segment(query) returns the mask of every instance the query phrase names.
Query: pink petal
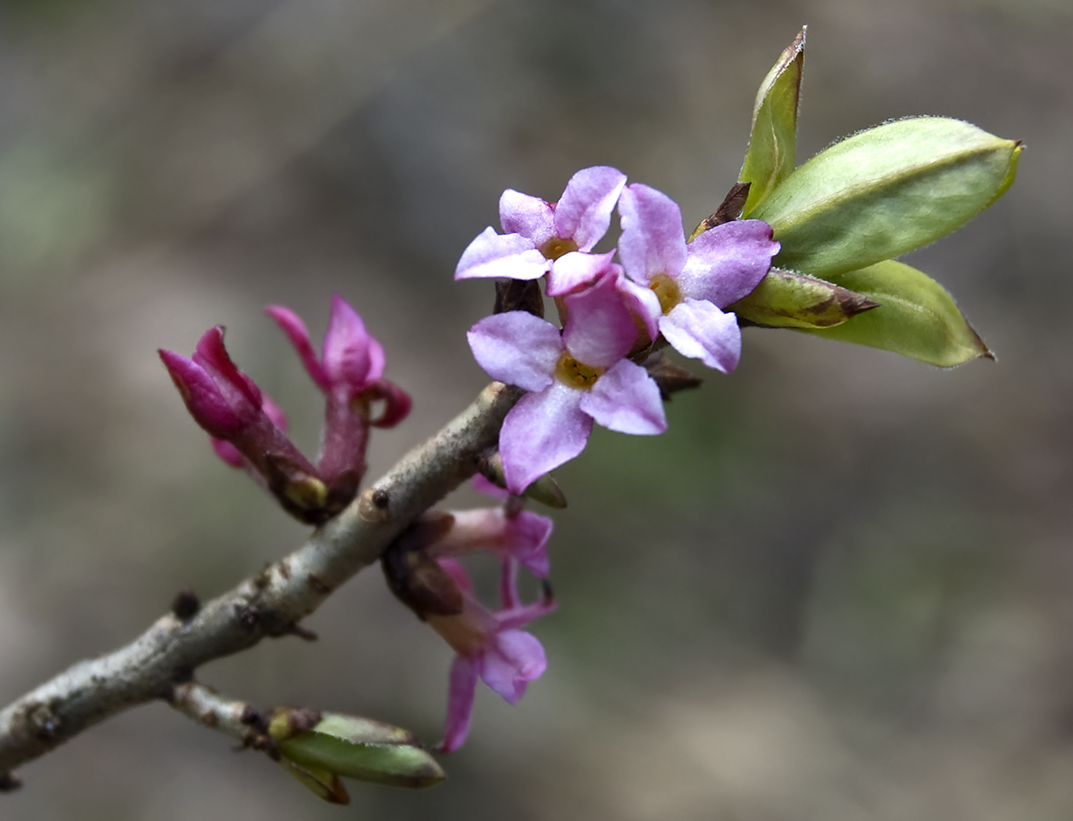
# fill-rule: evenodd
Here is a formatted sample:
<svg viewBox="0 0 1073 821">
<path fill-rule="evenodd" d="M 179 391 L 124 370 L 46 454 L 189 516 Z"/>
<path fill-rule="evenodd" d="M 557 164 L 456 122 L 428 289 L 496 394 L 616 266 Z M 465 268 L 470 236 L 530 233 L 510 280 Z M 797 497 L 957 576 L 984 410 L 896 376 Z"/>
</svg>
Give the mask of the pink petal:
<svg viewBox="0 0 1073 821">
<path fill-rule="evenodd" d="M 479 473 L 474 475 L 471 483 L 474 490 L 504 501 L 509 498 L 510 492 L 496 485 L 481 474 Z"/>
<path fill-rule="evenodd" d="M 741 349 L 741 337 L 735 314 L 725 313 L 710 302 L 686 298 L 660 320 L 660 330 L 669 343 L 682 355 L 699 359 L 709 367 L 727 373 L 734 369 L 739 361 Z"/>
<path fill-rule="evenodd" d="M 380 413 L 369 420 L 374 427 L 391 428 L 403 421 L 409 414 L 412 408 L 412 399 L 409 394 L 393 383 L 382 379 L 377 381 L 367 389 L 365 395 L 375 401 L 383 402 L 383 407 Z"/>
<path fill-rule="evenodd" d="M 455 272 L 455 279 L 501 277 L 520 280 L 530 280 L 540 278 L 549 269 L 551 264 L 528 238 L 516 233 L 499 235 L 490 226 L 472 242 L 463 253 Z"/>
<path fill-rule="evenodd" d="M 216 438 L 226 438 L 247 423 L 235 410 L 220 390 L 216 382 L 206 370 L 193 361 L 171 351 L 160 350 L 159 355 L 181 395 L 189 411 L 199 426 Z"/>
<path fill-rule="evenodd" d="M 467 335 L 475 359 L 491 378 L 532 391 L 542 390 L 550 385 L 563 345 L 559 330 L 550 323 L 523 311 L 511 311 L 486 317 L 471 328 Z"/>
<path fill-rule="evenodd" d="M 504 233 L 509 234 L 515 233 L 530 240 L 533 247 L 538 248 L 555 235 L 554 216 L 553 207 L 542 199 L 524 194 L 508 188 L 501 196 L 499 206 L 501 226 Z"/>
<path fill-rule="evenodd" d="M 262 396 L 262 409 L 266 415 L 279 430 L 285 432 L 288 427 L 288 423 L 287 418 L 283 410 L 269 397 L 265 393 Z"/>
<path fill-rule="evenodd" d="M 608 367 L 624 357 L 632 348 L 636 341 L 638 333 L 629 311 L 616 289 L 616 277 L 608 276 L 592 287 L 582 292 L 564 297 L 569 313 L 563 335 L 563 343 L 571 355 L 579 362 L 589 366 L 603 368 Z"/>
<path fill-rule="evenodd" d="M 745 220 L 725 223 L 701 234 L 688 247 L 688 258 L 677 281 L 684 297 L 710 301 L 719 308 L 724 308 L 751 293 L 770 269 L 771 259 L 779 250 L 780 244 L 772 240 L 772 228 L 760 220 Z"/>
<path fill-rule="evenodd" d="M 657 190 L 641 184 L 632 184 L 624 190 L 619 201 L 622 231 L 618 246 L 619 255 L 628 276 L 642 284 L 647 284 L 652 277 L 662 273 L 675 278 L 686 263 L 687 252 L 680 209 L 674 201 Z"/>
<path fill-rule="evenodd" d="M 662 308 L 657 295 L 651 288 L 637 283 L 626 277 L 619 277 L 616 286 L 624 302 L 633 315 L 640 319 L 645 328 L 650 340 L 655 340 L 658 335 L 658 322 L 662 314 Z"/>
<path fill-rule="evenodd" d="M 577 456 L 584 448 L 592 428 L 592 418 L 579 409 L 582 392 L 568 387 L 554 380 L 550 387 L 538 393 L 530 393 L 523 397 L 506 416 L 500 433 L 499 446 L 508 490 L 519 495 L 537 478 Z"/>
<path fill-rule="evenodd" d="M 252 379 L 241 372 L 229 357 L 224 344 L 224 329 L 220 326 L 216 326 L 205 333 L 198 342 L 192 360 L 212 376 L 218 387 L 236 413 L 247 414 L 252 418 L 259 412 L 261 403 L 261 392 Z"/>
<path fill-rule="evenodd" d="M 479 663 L 479 675 L 489 687 L 513 705 L 524 695 L 527 683 L 538 678 L 546 669 L 547 664 L 544 649 L 538 640 L 529 633 L 519 630 L 505 630 L 495 636 L 486 649 Z"/>
<path fill-rule="evenodd" d="M 217 456 L 231 467 L 242 469 L 246 465 L 246 461 L 239 451 L 231 444 L 227 441 L 210 436 L 210 442 L 213 449 Z"/>
<path fill-rule="evenodd" d="M 550 296 L 562 296 L 592 283 L 602 274 L 617 267 L 610 262 L 616 252 L 612 251 L 605 254 L 591 254 L 579 252 L 569 252 L 553 262 L 547 278 L 546 293 Z"/>
<path fill-rule="evenodd" d="M 454 559 L 448 557 L 444 557 L 437 560 L 446 573 L 450 576 L 452 580 L 464 594 L 472 594 L 474 589 L 472 581 L 462 564 Z"/>
<path fill-rule="evenodd" d="M 517 629 L 526 625 L 536 619 L 555 611 L 558 607 L 558 603 L 552 598 L 545 598 L 532 603 L 498 611 L 494 615 L 499 631 L 511 629 Z"/>
<path fill-rule="evenodd" d="M 555 526 L 550 518 L 528 511 L 523 511 L 507 521 L 506 546 L 507 553 L 515 560 L 539 578 L 547 578 L 550 568 L 546 545 Z"/>
<path fill-rule="evenodd" d="M 461 656 L 456 656 L 450 671 L 448 701 L 444 738 L 440 745 L 440 750 L 444 752 L 452 752 L 460 748 L 467 736 L 471 720 L 478 676 L 476 664 Z"/>
<path fill-rule="evenodd" d="M 368 383 L 382 376 L 383 356 L 381 349 L 378 356 L 381 373 L 373 373 L 372 337 L 367 333 L 363 321 L 354 309 L 338 295 L 333 295 L 328 328 L 324 339 L 322 360 L 324 368 L 333 385 L 347 387 L 351 393 L 359 393 Z"/>
<path fill-rule="evenodd" d="M 590 391 L 584 394 L 581 403 L 581 410 L 592 416 L 597 423 L 611 430 L 636 435 L 653 435 L 665 432 L 667 425 L 663 405 L 658 387 L 642 367 L 628 360 L 622 360 L 598 378 Z"/>
<path fill-rule="evenodd" d="M 308 374 L 321 389 L 326 392 L 331 390 L 331 381 L 320 362 L 311 344 L 307 328 L 302 320 L 291 310 L 283 306 L 272 305 L 265 308 L 265 312 L 275 321 L 288 337 L 296 350 Z"/>
<path fill-rule="evenodd" d="M 557 237 L 574 239 L 581 251 L 589 251 L 606 233 L 610 225 L 611 215 L 626 182 L 626 175 L 616 169 L 604 165 L 579 170 L 568 183 L 554 211 L 555 232 Z"/>
</svg>

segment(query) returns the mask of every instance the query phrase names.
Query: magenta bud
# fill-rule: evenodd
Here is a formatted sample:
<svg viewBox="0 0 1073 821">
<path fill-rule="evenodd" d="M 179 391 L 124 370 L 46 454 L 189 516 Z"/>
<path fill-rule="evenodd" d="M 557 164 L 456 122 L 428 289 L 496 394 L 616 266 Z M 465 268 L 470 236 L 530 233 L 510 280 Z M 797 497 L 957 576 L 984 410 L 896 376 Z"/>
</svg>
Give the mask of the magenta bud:
<svg viewBox="0 0 1073 821">
<path fill-rule="evenodd" d="M 220 439 L 226 439 L 246 424 L 251 416 L 250 409 L 244 404 L 236 405 L 223 393 L 213 376 L 193 360 L 167 350 L 160 350 L 159 354 L 173 381 L 180 393 L 189 411 L 197 423 L 211 435 Z"/>
</svg>

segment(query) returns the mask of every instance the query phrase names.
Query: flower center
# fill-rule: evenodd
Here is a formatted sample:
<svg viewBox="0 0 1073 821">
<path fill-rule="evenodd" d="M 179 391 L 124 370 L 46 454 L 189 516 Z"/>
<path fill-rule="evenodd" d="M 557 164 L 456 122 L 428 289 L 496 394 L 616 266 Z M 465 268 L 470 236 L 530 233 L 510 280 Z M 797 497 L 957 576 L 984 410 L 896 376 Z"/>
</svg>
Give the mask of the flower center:
<svg viewBox="0 0 1073 821">
<path fill-rule="evenodd" d="M 579 362 L 564 351 L 557 364 L 556 369 L 556 377 L 563 383 L 570 387 L 583 390 L 589 390 L 606 369 L 590 367 Z"/>
<path fill-rule="evenodd" d="M 655 292 L 659 301 L 662 311 L 665 315 L 682 300 L 681 291 L 676 281 L 664 272 L 651 277 L 649 288 Z"/>
<path fill-rule="evenodd" d="M 563 239 L 564 238 L 553 237 L 541 246 L 539 250 L 543 254 L 545 258 L 553 261 L 558 259 L 568 253 L 577 251 L 579 247 L 575 241 L 569 238 Z"/>
</svg>

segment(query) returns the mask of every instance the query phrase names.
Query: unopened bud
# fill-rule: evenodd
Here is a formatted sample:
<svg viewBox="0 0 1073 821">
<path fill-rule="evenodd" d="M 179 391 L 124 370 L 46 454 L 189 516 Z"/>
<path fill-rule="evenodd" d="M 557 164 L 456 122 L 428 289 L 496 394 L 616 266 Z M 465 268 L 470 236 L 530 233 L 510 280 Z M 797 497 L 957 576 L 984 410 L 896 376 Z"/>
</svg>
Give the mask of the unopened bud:
<svg viewBox="0 0 1073 821">
<path fill-rule="evenodd" d="M 567 507 L 568 503 L 564 494 L 550 474 L 544 474 L 529 485 L 523 495 L 554 509 L 563 509 Z M 506 485 L 501 456 L 497 451 L 487 454 L 480 460 L 479 467 L 482 475 L 498 487 L 505 489 Z"/>
<path fill-rule="evenodd" d="M 333 803 L 348 803 L 349 799 L 338 777 L 407 788 L 425 788 L 443 781 L 447 774 L 409 731 L 373 720 L 331 713 L 321 714 L 318 722 L 310 727 L 295 726 L 291 714 L 299 711 L 285 709 L 276 711 L 269 725 L 269 733 L 277 743 L 284 760 L 295 777 L 321 797 Z"/>
<path fill-rule="evenodd" d="M 863 295 L 825 281 L 773 268 L 748 296 L 729 306 L 728 310 L 734 312 L 741 319 L 761 326 L 799 328 L 825 328 L 839 325 L 854 316 L 877 307 L 879 303 Z"/>
</svg>

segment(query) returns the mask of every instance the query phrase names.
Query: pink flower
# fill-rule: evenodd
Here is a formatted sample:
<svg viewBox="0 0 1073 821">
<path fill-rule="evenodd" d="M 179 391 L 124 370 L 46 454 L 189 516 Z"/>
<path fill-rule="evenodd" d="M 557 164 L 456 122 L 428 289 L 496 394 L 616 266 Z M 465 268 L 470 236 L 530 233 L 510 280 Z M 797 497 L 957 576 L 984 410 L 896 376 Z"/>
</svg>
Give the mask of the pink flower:
<svg viewBox="0 0 1073 821">
<path fill-rule="evenodd" d="M 626 176 L 613 167 L 599 166 L 581 170 L 572 177 L 558 202 L 552 203 L 509 189 L 504 192 L 500 201 L 501 235 L 489 227 L 466 248 L 457 266 L 455 279 L 482 277 L 502 277 L 510 279 L 532 280 L 548 274 L 546 290 L 550 296 L 562 295 L 592 281 L 603 271 L 613 254 L 591 254 L 592 249 L 608 230 L 612 212 L 626 181 Z"/>
<path fill-rule="evenodd" d="M 636 341 L 637 331 L 629 311 L 616 292 L 616 276 L 605 276 L 593 288 L 563 298 L 569 315 L 562 333 L 552 324 L 520 310 L 498 314 L 480 320 L 467 335 L 477 363 L 494 379 L 529 390 L 508 414 L 501 429 L 499 445 L 507 487 L 513 493 L 521 495 L 532 481 L 578 455 L 584 449 L 594 421 L 614 431 L 641 435 L 661 434 L 667 427 L 658 387 L 643 368 L 625 358 Z"/>
<path fill-rule="evenodd" d="M 269 306 L 266 311 L 288 336 L 310 376 L 327 397 L 326 414 L 318 463 L 319 473 L 329 487 L 352 483 L 354 491 L 365 470 L 365 456 L 369 426 L 392 427 L 407 416 L 411 407 L 410 397 L 398 387 L 382 378 L 385 365 L 384 351 L 380 343 L 368 334 L 360 317 L 339 295 L 332 297 L 331 313 L 320 359 L 315 355 L 306 326 L 294 312 L 284 306 Z M 378 401 L 385 403 L 379 416 L 372 416 L 372 404 Z"/>
<path fill-rule="evenodd" d="M 265 485 L 271 484 L 271 477 L 277 475 L 279 466 L 286 465 L 292 473 L 315 477 L 316 471 L 284 433 L 286 419 L 276 405 L 268 399 L 248 376 L 239 371 L 227 353 L 223 340 L 224 332 L 221 327 L 215 327 L 204 333 L 191 359 L 167 350 L 160 350 L 159 354 L 194 420 L 211 436 L 214 449 L 220 457 L 233 466 L 246 467 Z"/>
<path fill-rule="evenodd" d="M 543 674 L 547 663 L 543 647 L 533 635 L 520 629 L 534 619 L 553 611 L 557 605 L 549 594 L 534 604 L 507 607 L 497 611 L 488 611 L 474 597 L 472 584 L 464 570 L 456 561 L 444 558 L 439 562 L 461 591 L 463 604 L 460 614 L 427 614 L 427 621 L 448 643 L 457 654 L 451 667 L 445 735 L 440 747 L 445 753 L 457 750 L 464 742 L 468 733 L 478 678 L 511 704 L 515 704 L 525 693 L 528 683 Z"/>
<path fill-rule="evenodd" d="M 680 209 L 669 197 L 645 185 L 632 184 L 623 191 L 619 202 L 622 230 L 617 251 L 628 278 L 622 284 L 641 308 L 642 317 L 653 340 L 659 333 L 684 356 L 701 359 L 707 366 L 727 373 L 735 368 L 740 357 L 741 338 L 735 315 L 720 310 L 749 294 L 768 272 L 772 256 L 779 251 L 779 243 L 772 240 L 772 228 L 760 220 L 731 221 L 704 232 L 688 245 L 685 240 Z"/>
</svg>

